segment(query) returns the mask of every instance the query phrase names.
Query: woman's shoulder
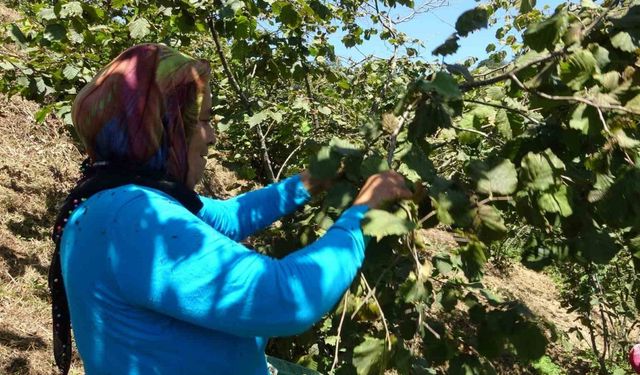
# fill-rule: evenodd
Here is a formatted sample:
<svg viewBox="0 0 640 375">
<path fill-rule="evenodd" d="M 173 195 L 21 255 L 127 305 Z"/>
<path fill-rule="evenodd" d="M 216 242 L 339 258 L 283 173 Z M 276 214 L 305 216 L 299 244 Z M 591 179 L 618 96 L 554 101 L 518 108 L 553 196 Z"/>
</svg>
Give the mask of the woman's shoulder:
<svg viewBox="0 0 640 375">
<path fill-rule="evenodd" d="M 131 215 L 131 210 L 136 211 L 142 209 L 148 213 L 150 211 L 165 211 L 169 209 L 181 211 L 186 210 L 176 199 L 161 191 L 153 188 L 133 184 L 129 184 L 106 190 L 97 193 L 87 200 L 86 206 L 90 207 L 103 208 L 117 214 L 124 213 L 121 211 L 130 211 L 126 213 Z"/>
</svg>

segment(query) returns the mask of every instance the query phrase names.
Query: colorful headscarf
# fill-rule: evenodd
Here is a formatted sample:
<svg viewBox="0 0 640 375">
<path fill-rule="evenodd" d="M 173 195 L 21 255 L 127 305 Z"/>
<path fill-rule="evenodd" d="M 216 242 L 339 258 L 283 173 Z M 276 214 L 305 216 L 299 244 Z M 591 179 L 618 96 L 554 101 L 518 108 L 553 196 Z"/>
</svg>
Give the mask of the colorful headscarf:
<svg viewBox="0 0 640 375">
<path fill-rule="evenodd" d="M 72 108 L 72 120 L 92 162 L 108 162 L 128 168 L 165 172 L 167 176 L 178 182 L 185 182 L 188 167 L 187 162 L 188 141 L 197 122 L 205 88 L 210 76 L 210 66 L 207 61 L 194 59 L 162 44 L 145 44 L 132 47 L 120 54 L 78 93 Z"/>
</svg>

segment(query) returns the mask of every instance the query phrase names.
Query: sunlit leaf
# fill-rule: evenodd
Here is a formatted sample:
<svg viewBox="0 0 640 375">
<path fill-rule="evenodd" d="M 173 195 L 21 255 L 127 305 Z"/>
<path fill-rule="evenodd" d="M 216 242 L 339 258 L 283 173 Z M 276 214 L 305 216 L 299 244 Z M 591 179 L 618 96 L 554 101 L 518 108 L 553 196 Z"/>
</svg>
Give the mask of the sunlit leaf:
<svg viewBox="0 0 640 375">
<path fill-rule="evenodd" d="M 558 11 L 552 16 L 545 20 L 530 26 L 523 34 L 523 40 L 526 45 L 539 52 L 545 49 L 553 50 L 555 45 L 563 34 L 568 26 L 568 16 L 566 11 L 563 9 Z"/>
<path fill-rule="evenodd" d="M 475 161 L 470 164 L 470 170 L 471 176 L 476 182 L 476 190 L 481 193 L 490 194 L 494 193 L 504 195 L 508 195 L 512 193 L 516 190 L 518 182 L 517 177 L 517 173 L 515 167 L 511 161 L 506 159 L 502 159 L 489 165 L 483 162 Z"/>
<path fill-rule="evenodd" d="M 150 24 L 148 20 L 144 18 L 138 18 L 129 24 L 129 33 L 132 39 L 140 39 L 146 37 L 150 32 Z"/>
<path fill-rule="evenodd" d="M 399 217 L 386 211 L 377 209 L 369 210 L 362 222 L 363 233 L 379 240 L 384 237 L 392 235 L 401 235 L 409 232 L 416 228 L 415 223 Z"/>
<path fill-rule="evenodd" d="M 353 365 L 356 369 L 357 375 L 373 375 L 379 373 L 384 363 L 385 344 L 384 340 L 365 335 L 364 341 L 362 342 L 353 349 Z"/>
</svg>

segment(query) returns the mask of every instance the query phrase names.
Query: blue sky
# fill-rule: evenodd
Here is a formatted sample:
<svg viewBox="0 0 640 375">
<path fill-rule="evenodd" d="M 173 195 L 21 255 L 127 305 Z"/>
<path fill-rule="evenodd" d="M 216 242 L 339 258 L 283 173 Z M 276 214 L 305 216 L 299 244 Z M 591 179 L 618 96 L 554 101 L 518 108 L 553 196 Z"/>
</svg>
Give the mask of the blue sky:
<svg viewBox="0 0 640 375">
<path fill-rule="evenodd" d="M 399 30 L 405 32 L 409 37 L 422 40 L 425 46 L 419 50 L 419 57 L 425 60 L 432 60 L 436 58 L 430 52 L 455 31 L 455 23 L 459 15 L 465 11 L 473 8 L 482 3 L 474 0 L 449 0 L 449 5 L 418 15 L 411 20 L 399 26 Z M 445 61 L 449 63 L 460 62 L 471 56 L 477 57 L 481 60 L 487 56 L 485 49 L 488 43 L 496 42 L 495 32 L 501 25 L 497 23 L 488 28 L 476 32 L 459 41 L 460 48 L 456 54 L 447 56 Z M 340 41 L 342 34 L 336 33 L 331 40 L 335 47 L 336 54 L 341 57 L 350 58 L 360 60 L 366 55 L 372 54 L 378 57 L 386 58 L 390 56 L 392 52 L 391 46 L 382 42 L 376 35 L 356 48 L 346 48 Z M 535 8 L 543 10 L 545 6 L 549 6 L 545 13 L 550 13 L 563 1 L 557 0 L 538 0 Z M 408 12 L 405 10 L 396 10 L 391 14 L 401 16 Z M 370 20 L 363 20 L 363 27 L 371 25 Z M 496 44 L 498 50 L 504 47 Z M 517 10 L 513 9 L 514 15 Z M 420 0 L 415 1 L 419 4 Z"/>
</svg>

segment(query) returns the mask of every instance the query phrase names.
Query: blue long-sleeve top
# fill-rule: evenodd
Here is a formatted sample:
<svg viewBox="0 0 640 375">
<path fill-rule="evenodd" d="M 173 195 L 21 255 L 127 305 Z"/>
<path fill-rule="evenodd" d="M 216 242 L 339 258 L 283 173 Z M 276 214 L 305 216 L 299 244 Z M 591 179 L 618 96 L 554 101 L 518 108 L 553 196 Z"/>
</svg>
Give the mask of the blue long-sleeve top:
<svg viewBox="0 0 640 375">
<path fill-rule="evenodd" d="M 276 184 L 226 200 L 217 200 L 201 197 L 204 206 L 195 216 L 170 196 L 150 188 L 128 185 L 95 194 L 72 213 L 62 235 L 61 250 L 62 270 L 77 347 L 88 375 L 103 374 L 267 374 L 264 351 L 267 337 L 291 335 L 306 331 L 335 305 L 354 278 L 364 258 L 365 240 L 360 228 L 360 221 L 367 210 L 367 206 L 354 206 L 346 210 L 325 235 L 310 245 L 279 260 L 262 255 L 237 242 L 293 211 L 310 198 L 298 175 Z"/>
</svg>

